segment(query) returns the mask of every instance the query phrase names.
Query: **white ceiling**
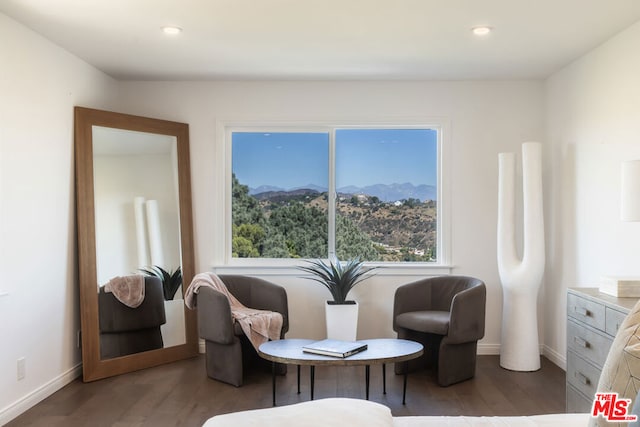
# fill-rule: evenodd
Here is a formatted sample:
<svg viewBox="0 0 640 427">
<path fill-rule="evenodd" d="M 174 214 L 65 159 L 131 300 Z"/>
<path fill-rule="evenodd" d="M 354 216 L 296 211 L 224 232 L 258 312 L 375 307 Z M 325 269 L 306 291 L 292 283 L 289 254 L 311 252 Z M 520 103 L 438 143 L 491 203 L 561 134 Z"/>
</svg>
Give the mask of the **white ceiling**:
<svg viewBox="0 0 640 427">
<path fill-rule="evenodd" d="M 54 42 L 117 79 L 152 80 L 282 79 L 308 80 L 315 79 L 521 79 L 546 77 L 640 19 L 640 1 L 636 0 L 0 0 L 0 11 L 38 32 Z M 490 25 L 495 30 L 483 39 L 472 35 L 470 29 L 478 25 Z M 166 25 L 177 25 L 185 30 L 178 36 L 167 36 L 159 29 Z"/>
</svg>

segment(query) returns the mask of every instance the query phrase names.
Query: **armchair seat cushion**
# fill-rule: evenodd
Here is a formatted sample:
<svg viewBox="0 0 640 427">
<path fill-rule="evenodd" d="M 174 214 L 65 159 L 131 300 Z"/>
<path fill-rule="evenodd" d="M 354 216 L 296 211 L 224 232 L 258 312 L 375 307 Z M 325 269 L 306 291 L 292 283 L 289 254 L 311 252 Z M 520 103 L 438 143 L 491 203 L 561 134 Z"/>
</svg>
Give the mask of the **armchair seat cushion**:
<svg viewBox="0 0 640 427">
<path fill-rule="evenodd" d="M 450 321 L 450 312 L 446 311 L 413 311 L 400 314 L 397 316 L 396 321 L 397 326 L 416 331 L 441 335 L 447 335 Z"/>
</svg>

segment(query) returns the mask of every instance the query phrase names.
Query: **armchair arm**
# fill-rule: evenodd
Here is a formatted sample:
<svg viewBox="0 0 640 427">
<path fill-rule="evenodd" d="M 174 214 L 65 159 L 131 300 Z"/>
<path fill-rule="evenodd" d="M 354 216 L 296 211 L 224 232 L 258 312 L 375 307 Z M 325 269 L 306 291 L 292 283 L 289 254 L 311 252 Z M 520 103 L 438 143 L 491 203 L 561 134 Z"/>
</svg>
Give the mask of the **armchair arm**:
<svg viewBox="0 0 640 427">
<path fill-rule="evenodd" d="M 285 288 L 267 281 L 261 281 L 252 283 L 251 298 L 251 307 L 256 309 L 273 311 L 279 313 L 283 316 L 282 337 L 288 330 L 288 303 L 287 294 Z"/>
<path fill-rule="evenodd" d="M 230 306 L 227 297 L 221 293 L 208 287 L 201 287 L 197 295 L 197 308 L 199 336 L 206 340 L 222 344 L 232 344 L 235 339 L 233 329 L 233 321 Z"/>
<path fill-rule="evenodd" d="M 486 292 L 485 284 L 482 283 L 460 292 L 455 295 L 451 304 L 450 317 L 450 321 L 447 341 L 452 344 L 456 344 L 480 340 L 484 336 L 485 328 Z"/>
</svg>

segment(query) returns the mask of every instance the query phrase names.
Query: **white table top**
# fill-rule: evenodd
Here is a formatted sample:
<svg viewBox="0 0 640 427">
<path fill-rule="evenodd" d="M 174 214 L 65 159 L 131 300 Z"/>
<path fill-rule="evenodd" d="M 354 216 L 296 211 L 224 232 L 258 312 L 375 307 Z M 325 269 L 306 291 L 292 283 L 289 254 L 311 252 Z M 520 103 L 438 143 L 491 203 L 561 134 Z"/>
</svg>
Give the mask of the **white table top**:
<svg viewBox="0 0 640 427">
<path fill-rule="evenodd" d="M 340 366 L 382 364 L 406 361 L 417 358 L 423 354 L 423 345 L 413 341 L 398 339 L 380 339 L 358 340 L 359 343 L 367 344 L 368 348 L 362 352 L 343 358 L 327 356 L 303 352 L 302 347 L 318 340 L 306 339 L 284 339 L 267 342 L 261 345 L 258 351 L 259 355 L 267 360 L 286 364 L 307 365 L 336 365 Z"/>
</svg>

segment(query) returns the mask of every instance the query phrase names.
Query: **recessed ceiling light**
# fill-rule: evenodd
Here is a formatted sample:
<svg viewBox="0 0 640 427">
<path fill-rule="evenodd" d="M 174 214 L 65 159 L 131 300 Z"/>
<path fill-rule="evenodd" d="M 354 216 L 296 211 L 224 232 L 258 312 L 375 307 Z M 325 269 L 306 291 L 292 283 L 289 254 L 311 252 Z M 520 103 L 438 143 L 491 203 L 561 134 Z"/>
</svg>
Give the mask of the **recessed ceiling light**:
<svg viewBox="0 0 640 427">
<path fill-rule="evenodd" d="M 164 26 L 163 28 L 162 26 L 162 30 L 165 34 L 172 35 L 176 35 L 181 33 L 182 32 L 182 28 L 174 26 Z"/>
<path fill-rule="evenodd" d="M 479 36 L 484 36 L 489 34 L 492 30 L 492 28 L 488 26 L 476 26 L 478 27 L 473 27 L 472 30 L 473 34 Z"/>
</svg>

